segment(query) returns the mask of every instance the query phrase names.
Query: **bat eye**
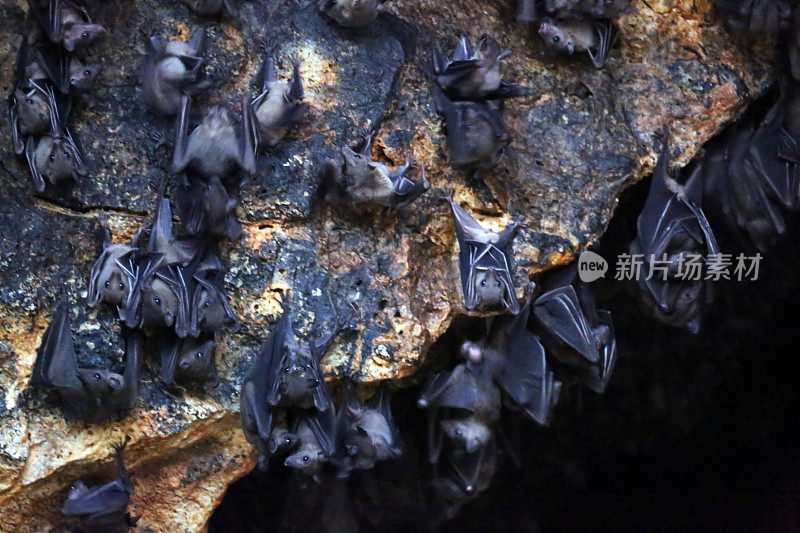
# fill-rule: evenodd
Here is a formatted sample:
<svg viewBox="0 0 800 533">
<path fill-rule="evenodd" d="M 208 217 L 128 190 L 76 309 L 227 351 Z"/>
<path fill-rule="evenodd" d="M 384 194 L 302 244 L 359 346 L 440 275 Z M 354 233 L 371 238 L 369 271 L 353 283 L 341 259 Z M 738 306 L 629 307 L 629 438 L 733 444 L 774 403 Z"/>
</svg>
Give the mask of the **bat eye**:
<svg viewBox="0 0 800 533">
<path fill-rule="evenodd" d="M 110 285 L 110 281 L 105 281 L 104 285 L 105 287 L 109 287 Z"/>
<path fill-rule="evenodd" d="M 68 159 L 70 158 L 70 154 L 66 151 L 63 152 L 64 157 Z"/>
<path fill-rule="evenodd" d="M 33 100 L 31 98 L 27 98 L 26 101 L 29 104 L 33 104 Z"/>
<path fill-rule="evenodd" d="M 119 289 L 122 289 L 120 290 L 124 289 L 124 283 L 119 283 L 118 285 Z"/>
<path fill-rule="evenodd" d="M 310 458 L 308 458 L 310 457 L 306 455 L 302 457 L 302 461 L 304 462 L 308 462 Z"/>
<path fill-rule="evenodd" d="M 83 32 L 82 35 L 83 38 L 88 38 L 89 36 L 88 32 Z"/>
<path fill-rule="evenodd" d="M 75 83 L 75 78 L 70 78 L 70 83 L 73 84 Z"/>
<path fill-rule="evenodd" d="M 462 431 L 460 429 L 456 429 L 455 432 L 456 435 L 460 436 L 462 435 Z"/>
<path fill-rule="evenodd" d="M 552 37 L 552 41 L 555 43 L 561 42 L 559 41 L 561 40 L 560 36 L 556 35 Z"/>
<path fill-rule="evenodd" d="M 205 302 L 204 305 L 204 307 L 210 307 L 210 302 Z"/>
<path fill-rule="evenodd" d="M 84 74 L 87 75 L 87 76 L 91 74 L 91 70 L 87 69 L 85 71 L 84 69 Z"/>
<path fill-rule="evenodd" d="M 486 280 L 482 280 L 480 283 L 481 286 L 486 286 Z"/>
<path fill-rule="evenodd" d="M 48 159 L 49 159 L 50 162 L 54 162 L 55 160 L 55 155 L 50 155 Z"/>
<path fill-rule="evenodd" d="M 101 375 L 99 373 L 95 373 L 94 376 L 94 377 L 96 380 L 100 380 L 101 379 Z"/>
<path fill-rule="evenodd" d="M 159 306 L 161 305 L 161 299 L 159 298 L 155 298 L 154 301 L 155 304 Z"/>
<path fill-rule="evenodd" d="M 498 279 L 496 282 L 496 286 L 499 287 L 502 285 L 500 281 Z"/>
<path fill-rule="evenodd" d="M 197 352 L 195 355 L 195 357 L 199 359 L 203 357 L 203 356 L 202 352 Z"/>
</svg>

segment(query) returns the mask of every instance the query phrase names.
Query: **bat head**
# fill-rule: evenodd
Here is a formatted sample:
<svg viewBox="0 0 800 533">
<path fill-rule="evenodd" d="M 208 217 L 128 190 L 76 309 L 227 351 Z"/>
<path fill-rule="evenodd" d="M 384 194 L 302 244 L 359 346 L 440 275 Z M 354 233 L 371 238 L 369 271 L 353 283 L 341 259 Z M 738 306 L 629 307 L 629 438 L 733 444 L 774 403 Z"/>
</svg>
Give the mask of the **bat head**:
<svg viewBox="0 0 800 533">
<path fill-rule="evenodd" d="M 94 86 L 96 79 L 102 69 L 95 65 L 84 64 L 76 63 L 70 70 L 70 86 L 81 92 L 89 91 Z"/>
<path fill-rule="evenodd" d="M 161 279 L 154 277 L 148 286 L 143 289 L 141 300 L 141 309 L 142 321 L 146 326 L 157 328 L 172 327 L 176 322 L 179 312 L 180 300 L 171 287 Z"/>
<path fill-rule="evenodd" d="M 233 125 L 233 120 L 228 109 L 224 106 L 220 105 L 214 105 L 209 108 L 203 122 L 212 132 L 220 129 L 229 127 Z"/>
<path fill-rule="evenodd" d="M 90 397 L 99 399 L 107 397 L 121 390 L 124 386 L 124 378 L 119 374 L 101 370 L 91 369 L 78 369 L 78 377 Z"/>
<path fill-rule="evenodd" d="M 216 286 L 203 280 L 198 280 L 199 285 L 195 293 L 193 305 L 195 313 L 197 326 L 203 331 L 210 332 L 214 332 L 220 330 L 223 326 L 236 327 L 237 321 L 224 295 Z"/>
<path fill-rule="evenodd" d="M 541 24 L 538 32 L 543 40 L 545 45 L 549 48 L 565 54 L 571 55 L 575 52 L 575 47 L 573 37 L 565 30 L 551 23 L 546 22 Z"/>
<path fill-rule="evenodd" d="M 283 430 L 273 430 L 267 443 L 268 449 L 271 454 L 283 454 L 295 449 L 300 443 L 300 439 L 296 434 Z"/>
<path fill-rule="evenodd" d="M 299 358 L 289 361 L 281 370 L 280 381 L 278 388 L 282 396 L 290 403 L 300 402 L 309 398 L 312 393 L 320 384 L 320 380 L 313 366 L 310 361 L 303 358 Z"/>
<path fill-rule="evenodd" d="M 216 342 L 212 340 L 208 340 L 203 342 L 197 339 L 187 339 L 183 344 L 178 359 L 177 368 L 181 376 L 194 379 L 204 379 L 213 373 L 214 369 L 214 352 L 216 348 Z"/>
<path fill-rule="evenodd" d="M 28 93 L 18 88 L 14 91 L 15 105 L 20 127 L 24 133 L 35 133 L 35 131 L 26 131 L 25 126 L 35 126 L 30 129 L 40 129 L 36 126 L 41 126 L 42 129 L 48 128 L 50 123 L 50 109 L 47 101 L 44 95 L 40 92 L 35 90 Z"/>
<path fill-rule="evenodd" d="M 484 424 L 470 417 L 460 419 L 449 419 L 440 421 L 440 425 L 445 434 L 454 442 L 464 449 L 469 453 L 474 453 L 489 442 L 493 436 L 490 428 Z"/>
<path fill-rule="evenodd" d="M 288 467 L 294 469 L 309 475 L 313 475 L 319 472 L 327 459 L 321 448 L 315 443 L 303 443 L 302 447 L 295 453 L 287 457 L 283 463 Z"/>
<path fill-rule="evenodd" d="M 72 178 L 77 174 L 80 166 L 77 155 L 67 139 L 63 137 L 55 137 L 49 147 L 49 149 L 45 155 L 46 161 L 43 174 L 47 175 L 51 182 L 55 183 Z"/>
<path fill-rule="evenodd" d="M 77 23 L 69 26 L 64 29 L 63 38 L 64 47 L 70 52 L 84 49 L 98 40 L 106 31 L 103 26 L 96 24 L 81 24 Z"/>
<path fill-rule="evenodd" d="M 130 293 L 130 280 L 122 271 L 120 267 L 116 266 L 110 273 L 106 279 L 99 279 L 101 295 L 102 300 L 114 306 L 123 306 L 127 300 Z"/>
<path fill-rule="evenodd" d="M 347 177 L 356 179 L 352 180 L 358 182 L 360 178 L 365 176 L 369 173 L 371 160 L 368 154 L 358 153 L 348 147 L 344 147 L 341 149 L 344 161 L 344 172 Z"/>
<path fill-rule="evenodd" d="M 88 488 L 82 480 L 77 480 L 70 484 L 67 496 L 67 501 L 72 501 L 77 500 L 81 498 L 89 492 Z"/>
<path fill-rule="evenodd" d="M 506 292 L 506 288 L 501 275 L 497 270 L 493 268 L 487 269 L 476 269 L 473 279 L 473 289 L 476 296 L 477 305 L 481 307 L 491 307 L 500 305 L 503 301 Z"/>
</svg>

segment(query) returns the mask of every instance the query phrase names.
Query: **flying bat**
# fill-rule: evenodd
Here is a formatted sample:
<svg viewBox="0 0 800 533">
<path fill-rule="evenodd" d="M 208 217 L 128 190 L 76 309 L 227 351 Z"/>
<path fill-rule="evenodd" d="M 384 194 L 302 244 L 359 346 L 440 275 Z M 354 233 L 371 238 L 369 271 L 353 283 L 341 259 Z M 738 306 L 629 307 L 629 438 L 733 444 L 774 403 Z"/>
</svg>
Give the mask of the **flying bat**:
<svg viewBox="0 0 800 533">
<path fill-rule="evenodd" d="M 181 109 L 183 94 L 195 94 L 209 85 L 208 80 L 203 79 L 203 71 L 205 40 L 205 31 L 197 31 L 190 41 L 171 40 L 166 42 L 155 36 L 145 40 L 145 55 L 141 79 L 143 96 L 149 107 L 164 116 L 176 116 Z"/>
<path fill-rule="evenodd" d="M 286 135 L 287 131 L 304 117 L 308 110 L 309 104 L 303 101 L 304 92 L 299 69 L 300 65 L 300 60 L 293 61 L 293 71 L 291 80 L 287 82 L 279 81 L 274 59 L 269 53 L 262 63 L 256 78 L 256 84 L 261 92 L 250 104 L 255 116 L 255 122 L 257 134 L 257 145 L 261 148 L 274 147 Z"/>
<path fill-rule="evenodd" d="M 597 309 L 594 299 L 587 284 L 575 280 L 577 268 L 571 267 L 550 277 L 547 281 L 544 292 L 533 302 L 533 312 L 538 322 L 546 333 L 545 337 L 548 352 L 578 369 L 586 383 L 594 392 L 603 393 L 607 385 L 616 360 L 616 341 L 610 312 Z"/>
<path fill-rule="evenodd" d="M 204 177 L 223 177 L 240 168 L 250 175 L 254 174 L 256 169 L 255 157 L 257 132 L 253 123 L 253 112 L 246 96 L 242 96 L 241 107 L 243 118 L 239 133 L 229 110 L 222 106 L 213 106 L 208 109 L 201 123 L 192 132 L 188 134 L 190 101 L 189 95 L 183 94 L 176 126 L 176 139 L 171 171 L 177 173 L 190 168 Z"/>
<path fill-rule="evenodd" d="M 122 375 L 99 369 L 79 368 L 72 339 L 68 305 L 66 301 L 62 301 L 54 314 L 50 325 L 46 331 L 38 351 L 30 382 L 32 386 L 54 391 L 59 395 L 64 410 L 68 418 L 78 418 L 91 423 L 97 423 L 107 419 L 121 411 L 133 408 L 136 401 L 138 389 L 137 377 L 140 339 L 136 332 L 126 331 L 126 358 L 125 369 Z"/>
<path fill-rule="evenodd" d="M 28 0 L 29 9 L 41 28 L 52 42 L 60 44 L 69 52 L 85 49 L 96 41 L 106 32 L 102 25 L 94 24 L 82 2 L 75 0 Z"/>
<path fill-rule="evenodd" d="M 61 513 L 76 531 L 87 532 L 120 533 L 126 532 L 135 527 L 139 517 L 132 517 L 128 511 L 129 502 L 134 489 L 124 462 L 124 453 L 130 438 L 126 437 L 125 441 L 114 446 L 117 466 L 117 478 L 103 485 L 88 488 L 81 479 L 71 484 L 66 500 L 61 509 Z"/>
<path fill-rule="evenodd" d="M 473 169 L 487 169 L 496 165 L 500 160 L 506 148 L 511 141 L 503 123 L 502 110 L 502 102 L 471 102 L 453 101 L 448 98 L 438 83 L 431 83 L 431 91 L 437 113 L 443 116 L 446 124 L 447 144 L 452 163 L 457 166 Z"/>
<path fill-rule="evenodd" d="M 459 264 L 465 308 L 470 310 L 501 307 L 514 314 L 519 313 L 519 304 L 517 300 L 512 274 L 513 262 L 512 243 L 521 225 L 521 221 L 514 221 L 498 234 L 484 228 L 470 215 L 454 201 L 451 193 L 444 198 L 450 205 L 453 213 L 459 247 Z"/>
<path fill-rule="evenodd" d="M 342 148 L 343 163 L 339 167 L 329 161 L 322 170 L 322 181 L 326 200 L 335 203 L 349 201 L 355 203 L 370 203 L 392 208 L 401 208 L 411 203 L 429 189 L 430 185 L 425 176 L 423 166 L 421 178 L 416 181 L 404 176 L 411 165 L 410 162 L 393 170 L 380 162 L 371 160 L 371 133 L 366 139 L 364 148 L 358 153 L 347 147 Z"/>
<path fill-rule="evenodd" d="M 472 51 L 466 39 L 462 35 L 452 59 L 447 60 L 439 49 L 434 49 L 433 56 L 434 73 L 436 81 L 451 99 L 475 101 L 482 100 L 497 100 L 527 95 L 528 91 L 525 87 L 502 80 L 499 70 L 501 60 L 510 55 L 510 50 L 501 50 L 496 40 L 484 33 L 479 41 L 477 49 Z"/>
<path fill-rule="evenodd" d="M 329 17 L 342 26 L 349 27 L 363 27 L 373 22 L 383 10 L 383 4 L 388 0 L 318 0 L 318 7 L 319 11 Z"/>
</svg>

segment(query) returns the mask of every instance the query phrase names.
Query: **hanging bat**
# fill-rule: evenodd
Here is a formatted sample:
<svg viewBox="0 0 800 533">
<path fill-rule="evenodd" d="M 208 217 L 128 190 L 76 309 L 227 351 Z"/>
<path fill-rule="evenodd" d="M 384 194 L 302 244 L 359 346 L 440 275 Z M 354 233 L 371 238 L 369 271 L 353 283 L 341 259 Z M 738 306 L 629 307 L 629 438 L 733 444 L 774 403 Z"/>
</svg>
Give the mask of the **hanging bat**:
<svg viewBox="0 0 800 533">
<path fill-rule="evenodd" d="M 14 86 L 8 98 L 14 152 L 19 155 L 25 152 L 26 141 L 29 137 L 34 138 L 45 135 L 51 131 L 53 119 L 51 115 L 52 109 L 47 90 L 35 80 L 19 80 Z"/>
<path fill-rule="evenodd" d="M 137 327 L 144 329 L 147 334 L 152 334 L 169 330 L 174 330 L 178 337 L 183 338 L 194 333 L 191 317 L 190 298 L 183 270 L 180 266 L 173 265 L 160 268 L 150 279 L 149 283 L 143 284 L 140 290 L 140 320 Z"/>
<path fill-rule="evenodd" d="M 102 225 L 103 231 L 102 252 L 91 268 L 88 290 L 87 303 L 91 308 L 101 301 L 120 309 L 121 315 L 128 304 L 136 284 L 137 267 L 134 257 L 138 249 L 134 247 L 122 244 L 112 244 L 108 228 L 103 221 Z"/>
<path fill-rule="evenodd" d="M 326 200 L 335 203 L 350 201 L 356 203 L 370 203 L 391 208 L 401 208 L 411 203 L 429 189 L 430 185 L 425 176 L 423 166 L 421 179 L 414 181 L 404 176 L 411 164 L 410 162 L 393 170 L 382 163 L 371 160 L 371 134 L 366 137 L 365 146 L 359 154 L 348 147 L 342 148 L 343 161 L 341 166 L 337 166 L 330 162 L 322 169 L 322 181 Z"/>
<path fill-rule="evenodd" d="M 176 116 L 182 107 L 182 98 L 184 94 L 194 95 L 209 85 L 208 80 L 202 79 L 206 32 L 202 30 L 197 32 L 188 42 L 177 40 L 164 41 L 157 37 L 153 36 L 145 40 L 145 55 L 141 78 L 142 90 L 145 101 L 150 108 L 164 116 Z"/>
<path fill-rule="evenodd" d="M 511 54 L 510 50 L 501 50 L 496 40 L 486 34 L 483 34 L 475 51 L 471 50 L 466 38 L 462 36 L 451 60 L 447 60 L 439 49 L 435 48 L 433 54 L 434 73 L 436 81 L 450 99 L 475 101 L 482 100 L 496 100 L 528 95 L 529 91 L 523 86 L 503 81 L 499 73 L 500 61 Z"/>
<path fill-rule="evenodd" d="M 66 301 L 62 301 L 54 314 L 50 325 L 46 331 L 39 349 L 30 382 L 32 386 L 55 391 L 60 397 L 67 418 L 78 418 L 90 423 L 97 423 L 107 419 L 121 411 L 133 408 L 136 402 L 138 387 L 137 380 L 138 370 L 139 336 L 134 332 L 126 330 L 126 360 L 125 369 L 122 375 L 103 370 L 78 367 L 72 336 L 68 305 Z"/>
<path fill-rule="evenodd" d="M 130 497 L 133 493 L 133 487 L 124 462 L 124 451 L 130 439 L 126 437 L 125 441 L 113 446 L 116 454 L 117 478 L 105 484 L 90 488 L 86 486 L 82 480 L 77 480 L 71 484 L 66 500 L 61 509 L 61 514 L 68 520 L 75 531 L 87 531 L 109 533 L 121 533 L 126 532 L 135 527 L 139 517 L 132 517 L 128 511 Z"/>
<path fill-rule="evenodd" d="M 333 408 L 324 412 L 320 411 L 307 412 L 301 413 L 291 432 L 299 439 L 299 445 L 295 451 L 285 459 L 284 465 L 313 478 L 318 482 L 322 467 L 327 463 L 328 459 L 334 452 L 334 419 Z"/>
<path fill-rule="evenodd" d="M 240 324 L 232 309 L 223 288 L 224 272 L 220 270 L 209 275 L 195 275 L 194 279 L 197 284 L 194 290 L 191 303 L 193 327 L 203 333 L 212 334 L 226 326 L 238 330 Z"/>
<path fill-rule="evenodd" d="M 290 306 L 287 305 L 280 319 L 256 355 L 256 359 L 242 385 L 240 410 L 243 429 L 246 437 L 260 452 L 266 449 L 274 426 L 276 413 L 287 409 L 314 410 L 324 413 L 333 410 L 332 402 L 325 386 L 319 363 L 330 348 L 337 335 L 344 329 L 343 322 L 337 318 L 336 325 L 327 336 L 303 346 L 296 341 L 290 323 Z M 259 458 L 260 464 L 266 465 L 267 456 Z"/>
<path fill-rule="evenodd" d="M 262 64 L 256 77 L 256 83 L 261 92 L 250 104 L 254 112 L 258 147 L 263 149 L 276 146 L 281 139 L 286 135 L 287 131 L 301 120 L 308 111 L 309 104 L 302 101 L 304 97 L 304 92 L 299 70 L 300 60 L 293 61 L 293 71 L 291 80 L 287 82 L 279 81 L 274 60 L 269 53 Z"/>
<path fill-rule="evenodd" d="M 755 33 L 777 34 L 791 27 L 793 2 L 789 0 L 715 0 L 714 5 L 717 14 L 724 19 L 727 26 L 733 31 L 739 32 L 744 31 Z"/>
<path fill-rule="evenodd" d="M 439 462 L 445 435 L 449 443 L 472 453 L 488 443 L 493 437 L 492 425 L 496 422 L 500 414 L 501 399 L 499 391 L 492 382 L 492 376 L 488 366 L 467 361 L 458 365 L 451 371 L 440 372 L 433 376 L 426 385 L 417 402 L 417 406 L 427 410 L 428 428 L 428 458 L 431 463 Z"/>
<path fill-rule="evenodd" d="M 171 204 L 169 199 L 164 197 L 162 190 L 157 201 L 157 207 L 152 224 L 148 230 L 142 228 L 134 239 L 137 246 L 141 247 L 144 240 L 145 233 L 150 233 L 146 246 L 147 251 L 152 253 L 163 254 L 163 265 L 171 265 L 188 266 L 192 261 L 199 257 L 202 251 L 202 244 L 194 239 L 178 239 L 173 232 Z"/>
<path fill-rule="evenodd" d="M 446 502 L 446 518 L 452 518 L 457 514 L 460 507 L 487 489 L 495 473 L 497 464 L 497 449 L 495 440 L 491 439 L 484 445 L 472 452 L 457 448 L 447 451 L 440 462 L 432 482 L 436 494 Z"/>
<path fill-rule="evenodd" d="M 561 54 L 572 55 L 576 52 L 587 52 L 591 59 L 594 66 L 599 69 L 605 65 L 609 52 L 617 37 L 617 32 L 612 21 L 608 19 L 598 19 L 586 17 L 582 18 L 549 19 L 540 25 L 539 34 L 547 48 Z"/>
<path fill-rule="evenodd" d="M 103 26 L 94 23 L 82 3 L 76 0 L 28 0 L 29 10 L 52 42 L 60 44 L 69 52 L 84 49 L 96 42 L 105 32 Z"/>
<path fill-rule="evenodd" d="M 484 365 L 496 384 L 504 393 L 504 403 L 513 410 L 521 410 L 529 417 L 541 425 L 547 425 L 559 398 L 562 384 L 554 378 L 554 374 L 548 367 L 545 351 L 540 342 L 539 337 L 532 333 L 528 328 L 532 290 L 528 290 L 526 302 L 518 315 L 498 317 L 493 321 L 488 338 L 477 342 L 467 341 L 462 344 L 461 353 L 467 360 Z"/>
<path fill-rule="evenodd" d="M 251 176 L 256 171 L 255 152 L 256 132 L 249 103 L 246 97 L 242 96 L 241 107 L 243 118 L 241 128 L 241 133 L 237 134 L 235 124 L 228 110 L 222 106 L 213 106 L 209 108 L 201 124 L 188 134 L 189 111 L 191 99 L 184 93 L 176 127 L 177 132 L 171 170 L 175 173 L 191 168 L 206 178 L 227 176 L 239 167 Z"/>
<path fill-rule="evenodd" d="M 342 26 L 347 27 L 363 27 L 373 22 L 383 10 L 383 4 L 388 0 L 319 0 L 318 5 L 318 10 Z"/>
<path fill-rule="evenodd" d="M 211 387 L 216 387 L 219 382 L 217 369 L 214 354 L 217 345 L 212 335 L 203 335 L 199 337 L 189 337 L 181 338 L 168 334 L 159 341 L 162 351 L 161 381 L 165 386 L 172 386 L 176 380 L 202 381 Z"/>
<path fill-rule="evenodd" d="M 214 176 L 207 180 L 195 179 L 189 180 L 188 184 L 175 190 L 176 210 L 188 234 L 194 237 L 206 237 L 236 241 L 242 236 L 242 228 L 236 213 L 236 208 L 239 202 L 238 194 L 229 191 L 218 177 Z"/>
<path fill-rule="evenodd" d="M 503 123 L 502 110 L 502 101 L 498 104 L 479 102 L 454 102 L 449 99 L 437 83 L 431 83 L 431 90 L 437 113 L 443 116 L 446 124 L 447 144 L 452 163 L 457 166 L 473 169 L 487 169 L 496 165 L 500 160 L 506 148 L 511 141 Z"/>
<path fill-rule="evenodd" d="M 98 65 L 88 63 L 86 59 L 65 51 L 62 47 L 53 43 L 40 43 L 35 48 L 35 60 L 28 64 L 26 72 L 29 78 L 36 78 L 44 74 L 61 93 L 79 96 L 91 90 L 94 86 L 101 69 Z"/>
<path fill-rule="evenodd" d="M 351 382 L 348 382 L 347 392 L 344 400 L 337 413 L 336 420 L 336 440 L 335 453 L 331 460 L 338 468 L 340 477 L 347 477 L 352 470 L 365 470 L 373 468 L 377 462 L 398 458 L 403 452 L 399 431 L 394 422 L 391 411 L 391 394 L 385 384 L 380 387 L 369 403 L 365 403 L 356 396 Z"/>
<path fill-rule="evenodd" d="M 699 296 L 703 293 L 702 284 L 675 280 L 681 263 L 688 254 L 706 254 L 712 256 L 719 254 L 719 249 L 712 229 L 702 210 L 702 180 L 698 168 L 693 172 L 686 184 L 682 186 L 669 176 L 669 155 L 668 141 L 665 134 L 664 146 L 655 169 L 647 199 L 637 222 L 637 236 L 631 245 L 631 254 L 643 254 L 646 261 L 660 260 L 666 256 L 668 263 L 667 281 L 656 275 L 640 278 L 640 286 L 653 305 L 657 318 L 672 324 L 678 319 L 692 331 L 699 330 L 700 312 Z"/>
<path fill-rule="evenodd" d="M 498 234 L 484 228 L 453 200 L 451 192 L 445 199 L 450 205 L 453 213 L 459 247 L 459 264 L 465 308 L 469 310 L 498 307 L 504 308 L 513 314 L 519 313 L 519 304 L 517 300 L 512 276 L 513 260 L 511 245 L 521 225 L 521 221 L 514 221 Z"/>
<path fill-rule="evenodd" d="M 598 310 L 588 285 L 576 280 L 577 268 L 571 267 L 552 276 L 545 285 L 545 291 L 533 304 L 534 315 L 547 334 L 545 338 L 548 346 L 548 352 L 578 369 L 587 385 L 598 394 L 604 392 L 616 361 L 616 341 L 610 312 Z"/>
<path fill-rule="evenodd" d="M 222 16 L 226 14 L 232 17 L 237 17 L 239 14 L 239 7 L 236 0 L 187 0 L 186 3 L 195 13 L 201 16 Z"/>
<path fill-rule="evenodd" d="M 80 176 L 84 176 L 88 173 L 83 160 L 83 153 L 78 139 L 65 124 L 63 118 L 68 111 L 68 105 L 57 103 L 56 96 L 51 86 L 45 86 L 44 90 L 47 95 L 50 123 L 50 131 L 38 137 L 28 136 L 25 140 L 24 152 L 35 188 L 37 192 L 44 192 L 46 185 L 45 179 L 53 185 L 69 179 L 75 180 Z"/>
</svg>

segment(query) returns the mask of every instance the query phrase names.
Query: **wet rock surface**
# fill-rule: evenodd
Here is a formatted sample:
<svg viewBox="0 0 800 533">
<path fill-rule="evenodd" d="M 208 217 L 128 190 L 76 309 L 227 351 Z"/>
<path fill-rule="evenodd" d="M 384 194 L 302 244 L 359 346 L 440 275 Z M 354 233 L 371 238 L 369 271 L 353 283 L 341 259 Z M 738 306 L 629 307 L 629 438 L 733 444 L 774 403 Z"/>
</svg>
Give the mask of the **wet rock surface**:
<svg viewBox="0 0 800 533">
<path fill-rule="evenodd" d="M 54 525 L 66 485 L 77 476 L 109 473 L 113 442 L 130 434 L 129 464 L 137 489 L 131 506 L 145 531 L 195 531 L 203 526 L 230 482 L 253 468 L 254 456 L 238 428 L 238 389 L 253 353 L 278 313 L 282 296 L 291 289 L 298 312 L 296 331 L 305 337 L 331 320 L 333 311 L 353 314 L 359 334 L 342 337 L 325 360 L 324 370 L 367 382 L 413 376 L 429 347 L 462 311 L 454 234 L 449 211 L 432 192 L 400 212 L 325 206 L 316 198 L 318 171 L 344 145 L 356 146 L 368 130 L 377 129 L 372 156 L 394 166 L 412 157 L 423 164 L 434 187 L 454 189 L 457 200 L 489 227 L 499 229 L 517 212 L 527 224 L 515 242 L 518 283 L 528 275 L 565 262 L 603 233 L 622 189 L 647 173 L 653 162 L 653 134 L 669 123 L 683 162 L 769 84 L 768 52 L 736 45 L 710 15 L 708 2 L 686 0 L 637 2 L 638 11 L 620 20 L 621 40 L 603 71 L 594 70 L 588 60 L 547 58 L 533 30 L 511 24 L 513 7 L 502 2 L 433 3 L 404 0 L 387 4 L 389 13 L 364 30 L 343 30 L 320 17 L 310 2 L 243 2 L 238 19 L 200 19 L 179 2 L 139 1 L 88 4 L 109 33 L 93 53 L 105 68 L 99 86 L 75 112 L 75 126 L 90 165 L 90 174 L 73 187 L 50 189 L 40 197 L 33 196 L 25 164 L 12 154 L 6 114 L 0 121 L 0 387 L 0 530 L 38 530 Z M 276 148 L 260 158 L 258 175 L 242 188 L 243 239 L 223 248 L 230 267 L 225 286 L 243 326 L 240 332 L 223 332 L 217 354 L 221 383 L 216 389 L 163 390 L 157 383 L 157 354 L 146 353 L 140 374 L 140 400 L 125 419 L 95 426 L 65 421 L 54 399 L 26 388 L 36 351 L 58 297 L 70 299 L 80 363 L 120 370 L 123 346 L 111 309 L 85 309 L 85 291 L 101 217 L 107 218 L 116 242 L 126 242 L 154 207 L 156 183 L 168 169 L 173 125 L 145 110 L 137 82 L 144 33 L 184 39 L 204 28 L 208 35 L 208 72 L 213 87 L 194 102 L 195 110 L 214 102 L 235 108 L 241 94 L 255 94 L 251 82 L 266 49 L 276 44 L 281 76 L 288 75 L 292 57 L 299 57 L 311 115 Z M 505 122 L 514 139 L 499 166 L 470 177 L 448 165 L 443 132 L 429 96 L 425 74 L 435 42 L 449 50 L 462 32 L 475 41 L 486 31 L 514 52 L 504 65 L 505 78 L 532 86 L 533 97 L 508 102 Z M 27 3 L 17 0 L 0 4 L 0 87 L 8 91 Z"/>
</svg>

